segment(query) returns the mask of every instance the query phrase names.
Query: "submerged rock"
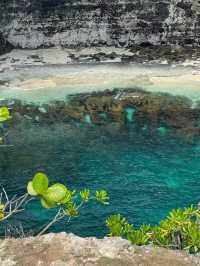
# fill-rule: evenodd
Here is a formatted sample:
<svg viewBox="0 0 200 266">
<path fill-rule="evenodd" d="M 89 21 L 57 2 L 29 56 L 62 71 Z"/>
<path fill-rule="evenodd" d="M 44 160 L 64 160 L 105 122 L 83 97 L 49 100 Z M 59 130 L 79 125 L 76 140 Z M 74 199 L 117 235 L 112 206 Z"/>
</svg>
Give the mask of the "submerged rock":
<svg viewBox="0 0 200 266">
<path fill-rule="evenodd" d="M 151 134 L 157 133 L 161 136 L 171 134 L 179 138 L 182 138 L 191 143 L 200 136 L 200 109 L 198 104 L 194 107 L 192 101 L 186 97 L 174 96 L 162 93 L 151 93 L 136 88 L 128 89 L 118 89 L 109 91 L 86 93 L 72 95 L 65 101 L 54 101 L 40 106 L 24 103 L 19 100 L 2 101 L 1 105 L 7 105 L 11 110 L 13 119 L 9 122 L 13 126 L 19 125 L 22 122 L 27 125 L 31 123 L 35 123 L 42 125 L 47 125 L 61 122 L 68 123 L 82 123 L 90 125 L 101 125 L 113 123 L 117 123 L 122 127 L 128 125 L 132 125 L 136 128 L 145 132 Z"/>
<path fill-rule="evenodd" d="M 83 238 L 70 234 L 63 233 L 55 234 L 51 233 L 40 237 L 33 237 L 22 239 L 6 239 L 0 241 L 0 266 L 25 266 L 29 265 L 34 266 L 96 266 L 141 266 L 145 266 L 149 265 L 154 266 L 195 266 L 199 265 L 200 261 L 198 256 L 190 256 L 185 253 L 161 248 L 145 247 L 132 246 L 129 241 L 119 238 L 111 238 L 97 239 L 93 237 L 87 238 Z"/>
</svg>

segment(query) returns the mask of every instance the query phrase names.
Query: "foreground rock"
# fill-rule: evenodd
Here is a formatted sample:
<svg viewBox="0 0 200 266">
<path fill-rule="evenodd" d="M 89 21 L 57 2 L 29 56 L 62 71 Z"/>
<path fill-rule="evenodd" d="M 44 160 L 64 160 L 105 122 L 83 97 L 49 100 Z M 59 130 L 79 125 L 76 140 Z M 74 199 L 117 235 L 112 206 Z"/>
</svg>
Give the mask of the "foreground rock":
<svg viewBox="0 0 200 266">
<path fill-rule="evenodd" d="M 89 238 L 81 238 L 74 235 L 65 233 L 55 234 L 51 233 L 40 237 L 34 237 L 23 239 L 8 239 L 0 241 L 0 266 L 28 266 L 26 265 L 34 266 L 70 266 L 95 265 L 102 266 L 107 265 L 142 266 L 189 266 L 199 265 L 200 259 L 196 256 L 190 256 L 185 253 L 160 248 L 144 247 L 136 247 L 132 245 L 126 240 L 118 238 L 107 238 L 103 239 Z"/>
</svg>

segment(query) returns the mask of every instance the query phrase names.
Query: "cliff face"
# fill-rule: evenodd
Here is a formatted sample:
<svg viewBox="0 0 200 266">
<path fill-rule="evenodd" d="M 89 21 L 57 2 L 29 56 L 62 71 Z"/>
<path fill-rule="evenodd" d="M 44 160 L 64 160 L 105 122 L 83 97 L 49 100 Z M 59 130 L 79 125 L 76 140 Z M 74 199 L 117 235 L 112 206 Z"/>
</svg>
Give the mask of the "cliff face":
<svg viewBox="0 0 200 266">
<path fill-rule="evenodd" d="M 1 33 L 0 34 L 0 55 L 8 52 L 12 50 L 13 46 L 5 39 Z"/>
<path fill-rule="evenodd" d="M 135 44 L 150 45 L 148 44 L 159 45 L 187 45 L 198 46 L 200 41 L 200 4 L 198 0 L 114 0 L 110 1 L 104 0 L 1 0 L 0 9 L 0 32 L 8 42 L 16 47 L 23 48 L 33 48 L 54 46 L 77 47 L 109 45 L 129 47 Z"/>
</svg>

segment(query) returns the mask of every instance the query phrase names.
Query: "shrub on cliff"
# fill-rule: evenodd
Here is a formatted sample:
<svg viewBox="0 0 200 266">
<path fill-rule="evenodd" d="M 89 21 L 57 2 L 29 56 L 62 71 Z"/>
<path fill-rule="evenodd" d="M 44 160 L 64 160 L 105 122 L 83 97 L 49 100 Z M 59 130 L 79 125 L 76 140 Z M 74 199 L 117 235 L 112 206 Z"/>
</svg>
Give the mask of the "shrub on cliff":
<svg viewBox="0 0 200 266">
<path fill-rule="evenodd" d="M 106 224 L 109 230 L 109 236 L 120 236 L 125 238 L 129 240 L 134 244 L 139 245 L 144 245 L 151 244 L 164 247 L 175 249 L 186 250 L 191 253 L 195 253 L 200 251 L 200 212 L 192 206 L 187 208 L 181 209 L 172 210 L 169 214 L 165 219 L 160 221 L 159 225 L 153 226 L 145 224 L 141 225 L 139 229 L 134 228 L 134 226 L 128 223 L 126 219 L 119 214 L 112 215 L 106 220 Z"/>
</svg>

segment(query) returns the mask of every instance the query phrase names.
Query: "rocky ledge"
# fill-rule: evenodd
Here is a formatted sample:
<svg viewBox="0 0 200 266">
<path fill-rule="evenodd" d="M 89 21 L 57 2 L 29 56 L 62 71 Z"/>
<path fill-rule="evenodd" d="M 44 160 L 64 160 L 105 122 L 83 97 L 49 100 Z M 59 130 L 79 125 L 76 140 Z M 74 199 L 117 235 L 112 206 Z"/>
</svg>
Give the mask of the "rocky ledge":
<svg viewBox="0 0 200 266">
<path fill-rule="evenodd" d="M 139 247 L 131 245 L 128 241 L 120 238 L 111 238 L 97 239 L 93 237 L 87 238 L 81 238 L 72 234 L 61 233 L 57 234 L 52 233 L 39 237 L 33 237 L 22 239 L 8 239 L 0 241 L 0 266 L 28 266 L 26 265 L 37 266 L 85 266 L 107 266 L 111 265 L 122 266 L 169 266 L 192 266 L 199 265 L 200 261 L 200 256 L 187 255 L 186 253 L 161 248 L 145 247 Z"/>
<path fill-rule="evenodd" d="M 188 65 L 195 66 L 199 66 L 200 56 L 200 49 L 192 47 L 173 47 L 165 45 L 161 46 L 153 46 L 155 45 L 147 46 L 135 45 L 128 48 L 110 46 L 108 47 L 97 47 L 99 46 L 83 48 L 62 48 L 58 47 L 41 49 L 12 49 L 12 45 L 5 41 L 0 34 L 0 72 L 6 71 L 8 69 L 13 69 L 20 66 L 34 66 L 67 64 L 92 63 L 132 63 L 132 62 L 146 65 L 159 64 L 175 64 L 187 66 Z"/>
</svg>

